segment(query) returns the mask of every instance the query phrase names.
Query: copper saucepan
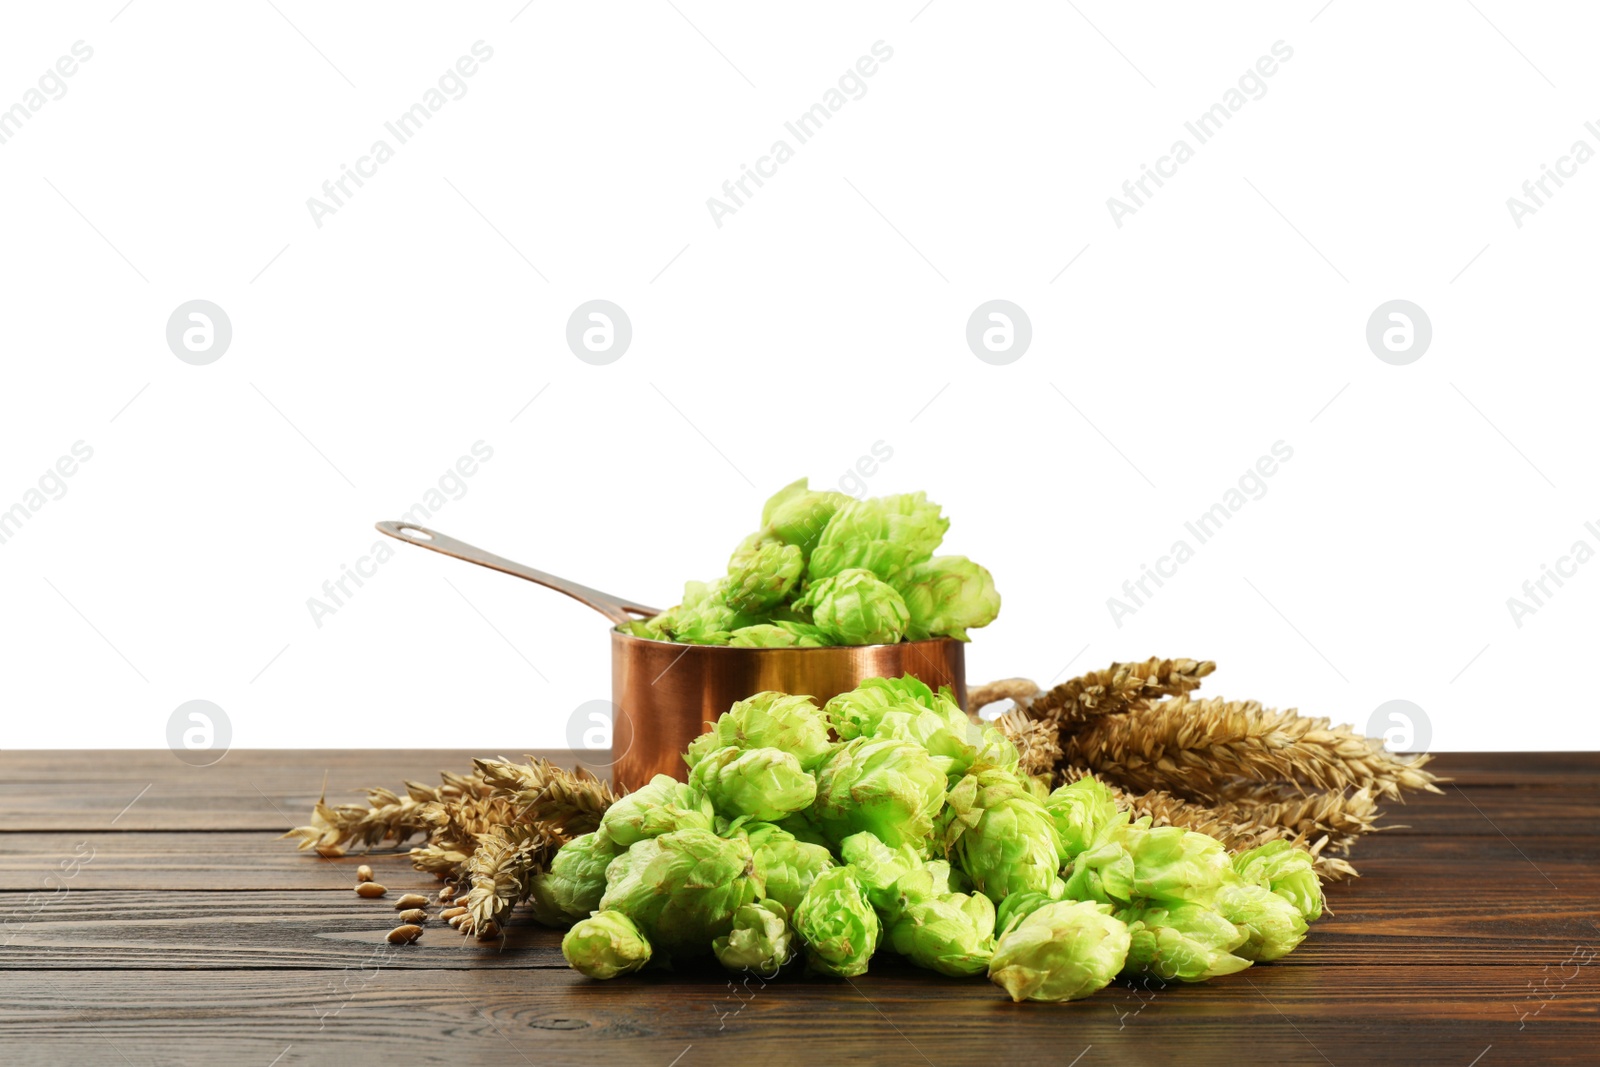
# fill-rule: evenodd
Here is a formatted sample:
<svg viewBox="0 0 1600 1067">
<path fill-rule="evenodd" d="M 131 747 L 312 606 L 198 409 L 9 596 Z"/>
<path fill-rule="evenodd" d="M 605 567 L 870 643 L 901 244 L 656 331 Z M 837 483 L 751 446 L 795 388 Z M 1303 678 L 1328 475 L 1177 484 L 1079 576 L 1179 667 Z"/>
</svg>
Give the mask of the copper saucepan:
<svg viewBox="0 0 1600 1067">
<path fill-rule="evenodd" d="M 611 620 L 612 699 L 616 709 L 612 737 L 612 780 L 619 789 L 635 789 L 660 772 L 682 779 L 686 770 L 680 753 L 734 702 L 766 689 L 811 695 L 820 702 L 851 689 L 867 678 L 912 675 L 935 689 L 949 685 L 963 709 L 967 700 L 963 642 L 945 638 L 871 646 L 757 649 L 671 643 L 624 634 L 617 627 L 636 618 L 657 614 L 658 610 L 575 583 L 495 555 L 438 532 L 408 522 L 377 522 L 378 531 L 405 542 L 543 585 L 586 604 Z"/>
</svg>

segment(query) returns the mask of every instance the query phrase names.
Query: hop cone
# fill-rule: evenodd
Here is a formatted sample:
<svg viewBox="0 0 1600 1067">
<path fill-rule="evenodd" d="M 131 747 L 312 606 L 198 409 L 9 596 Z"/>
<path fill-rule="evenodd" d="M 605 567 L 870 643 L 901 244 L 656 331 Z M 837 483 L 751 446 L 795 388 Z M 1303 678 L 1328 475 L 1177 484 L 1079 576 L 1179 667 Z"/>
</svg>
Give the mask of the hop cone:
<svg viewBox="0 0 1600 1067">
<path fill-rule="evenodd" d="M 1065 884 L 1059 880 L 1048 890 L 1010 893 L 997 907 L 995 930 L 997 937 L 1003 936 L 1028 916 L 1046 905 L 1064 898 Z"/>
<path fill-rule="evenodd" d="M 597 908 L 606 888 L 606 869 L 619 850 L 610 839 L 596 832 L 575 837 L 562 846 L 546 870 L 534 876 L 531 883 L 531 898 L 534 917 L 543 924 L 554 926 L 566 926 L 586 918 Z"/>
<path fill-rule="evenodd" d="M 729 633 L 728 644 L 732 647 L 755 648 L 823 647 L 829 643 L 820 636 L 812 635 L 795 629 L 793 624 L 787 626 L 775 623 L 760 623 L 739 628 Z"/>
<path fill-rule="evenodd" d="M 1250 966 L 1251 960 L 1233 954 L 1245 941 L 1248 935 L 1219 913 L 1203 905 L 1184 903 L 1168 907 L 1134 908 L 1118 913 L 1130 925 L 1131 941 L 1127 957 L 1127 970 L 1168 981 L 1175 980 L 1194 982 L 1237 972 Z"/>
<path fill-rule="evenodd" d="M 1311 855 L 1287 841 L 1278 839 L 1240 853 L 1233 858 L 1233 867 L 1244 882 L 1265 888 L 1292 904 L 1306 921 L 1314 921 L 1322 915 L 1324 896 Z"/>
<path fill-rule="evenodd" d="M 1012 773 L 996 769 L 985 769 L 963 777 L 949 793 L 942 818 L 944 843 L 957 865 L 970 877 L 975 887 L 996 903 L 1015 891 L 1045 892 L 1056 880 L 1061 863 L 1061 845 L 1053 819 L 1022 779 Z"/>
<path fill-rule="evenodd" d="M 800 840 L 786 831 L 772 824 L 758 823 L 746 827 L 750 844 L 753 850 L 756 875 L 764 883 L 767 899 L 781 903 L 788 913 L 792 915 L 817 876 L 835 865 L 832 853 L 824 846 Z"/>
<path fill-rule="evenodd" d="M 829 701 L 824 711 L 838 736 L 845 741 L 858 737 L 893 738 L 912 742 L 926 749 L 948 776 L 960 777 L 977 764 L 1016 769 L 1019 757 L 1013 744 L 995 728 L 973 724 L 947 692 L 935 693 L 919 680 L 908 676 L 901 679 L 869 679 L 855 690 L 840 694 Z"/>
<path fill-rule="evenodd" d="M 913 641 L 934 637 L 948 637 L 968 641 L 967 630 L 988 625 L 998 616 L 1001 600 L 990 573 L 983 567 L 962 556 L 942 556 L 913 565 L 895 575 L 890 581 L 901 594 L 911 617 L 906 636 Z"/>
<path fill-rule="evenodd" d="M 769 977 L 775 974 L 790 957 L 793 935 L 788 923 L 786 910 L 774 900 L 762 900 L 743 905 L 735 912 L 729 932 L 713 941 L 713 952 L 725 968 L 732 971 L 752 970 Z"/>
<path fill-rule="evenodd" d="M 1294 904 L 1268 889 L 1255 885 L 1224 886 L 1217 895 L 1216 906 L 1218 913 L 1246 934 L 1246 940 L 1233 950 L 1236 955 L 1252 961 L 1266 962 L 1278 959 L 1288 954 L 1301 943 L 1307 931 L 1306 921 Z"/>
<path fill-rule="evenodd" d="M 1069 865 L 1078 854 L 1088 849 L 1116 818 L 1117 810 L 1113 796 L 1107 787 L 1092 776 L 1087 776 L 1053 791 L 1045 801 L 1045 807 L 1052 817 L 1062 845 L 1062 866 Z"/>
<path fill-rule="evenodd" d="M 919 849 L 926 847 L 933 833 L 934 819 L 944 801 L 945 777 L 941 769 L 921 746 L 898 740 L 859 738 L 839 746 L 817 770 L 817 796 L 810 813 L 823 831 L 835 842 L 857 832 L 870 831 L 891 848 L 907 842 Z"/>
<path fill-rule="evenodd" d="M 804 770 L 812 770 L 827 756 L 832 747 L 826 717 L 810 698 L 768 691 L 759 693 L 735 703 L 713 723 L 711 730 L 691 743 L 685 758 L 691 769 L 716 749 L 728 747 L 743 749 L 775 748 L 794 755 Z"/>
<path fill-rule="evenodd" d="M 632 920 L 618 911 L 601 911 L 578 922 L 562 937 L 562 952 L 569 965 L 588 977 L 602 980 L 637 971 L 648 963 L 652 954 L 651 946 Z"/>
<path fill-rule="evenodd" d="M 601 819 L 599 833 L 621 849 L 625 849 L 639 841 L 679 830 L 693 828 L 708 830 L 712 829 L 715 813 L 712 802 L 699 790 L 664 775 L 656 775 L 648 784 L 616 801 Z"/>
<path fill-rule="evenodd" d="M 990 979 L 1007 991 L 1013 1000 L 1059 1001 L 1083 998 L 1105 986 L 1123 969 L 1130 947 L 1129 927 L 1109 914 L 1110 907 L 1082 901 L 1059 901 L 1034 909 L 999 939 L 988 967 Z"/>
<path fill-rule="evenodd" d="M 686 829 L 639 841 L 615 859 L 607 870 L 607 889 L 600 903 L 601 910 L 617 910 L 629 916 L 658 950 L 671 956 L 689 956 L 708 953 L 714 939 L 729 932 L 736 910 L 762 896 L 762 885 L 755 873 L 753 853 L 745 840 L 721 838 L 704 829 Z"/>
<path fill-rule="evenodd" d="M 825 706 L 824 713 L 841 740 L 849 740 L 862 736 L 876 736 L 882 716 L 887 712 L 923 710 L 935 711 L 952 722 L 951 709 L 965 721 L 965 715 L 945 693 L 936 693 L 919 679 L 908 674 L 898 679 L 876 678 L 864 680 L 856 689 L 836 695 Z"/>
<path fill-rule="evenodd" d="M 723 597 L 724 582 L 708 583 L 690 581 L 686 585 L 682 603 L 657 618 L 657 625 L 669 629 L 676 642 L 711 644 L 726 644 L 732 631 L 762 621 L 759 616 L 743 614 L 728 606 Z"/>
<path fill-rule="evenodd" d="M 773 821 L 810 806 L 816 794 L 816 780 L 801 768 L 799 761 L 794 755 L 777 748 L 724 748 L 715 751 L 695 765 L 690 776 L 690 784 L 703 790 L 720 814 L 732 818 L 743 816 L 761 821 Z"/>
<path fill-rule="evenodd" d="M 937 884 L 948 879 L 948 872 L 930 871 L 926 867 L 898 879 L 899 897 L 887 926 L 888 941 L 893 950 L 919 966 L 954 976 L 968 976 L 983 973 L 994 950 L 995 905 L 985 895 L 937 891 Z"/>
<path fill-rule="evenodd" d="M 793 928 L 806 947 L 808 966 L 816 972 L 850 978 L 865 973 L 870 959 L 877 947 L 880 931 L 879 919 L 854 872 L 848 867 L 835 867 L 823 872 L 815 879 L 793 915 Z"/>
<path fill-rule="evenodd" d="M 730 561 L 723 593 L 725 603 L 735 611 L 747 614 L 757 614 L 768 610 L 780 603 L 798 581 L 805 566 L 805 560 L 800 547 L 774 540 L 752 545 L 762 535 L 757 535 L 738 549 Z"/>
<path fill-rule="evenodd" d="M 840 846 L 840 855 L 856 874 L 873 905 L 881 911 L 890 912 L 896 905 L 899 881 L 905 875 L 921 867 L 922 859 L 915 847 L 905 843 L 897 848 L 890 848 L 871 832 L 862 832 L 844 838 Z"/>
<path fill-rule="evenodd" d="M 1066 878 L 1065 895 L 1071 899 L 1125 906 L 1137 897 L 1134 887 L 1135 867 L 1132 855 L 1118 841 L 1110 840 L 1096 845 L 1078 854 L 1074 859 Z"/>
<path fill-rule="evenodd" d="M 778 491 L 765 503 L 762 516 L 763 532 L 785 543 L 798 546 L 807 558 L 818 543 L 835 512 L 853 499 L 844 494 L 831 491 L 811 491 L 808 487 L 808 479 L 802 478 Z"/>
<path fill-rule="evenodd" d="M 885 580 L 910 566 L 928 559 L 942 540 L 949 524 L 938 505 L 927 501 L 923 492 L 860 500 L 847 500 L 833 513 L 809 558 L 807 576 L 813 582 L 854 569 L 864 569 Z"/>
<path fill-rule="evenodd" d="M 1068 884 L 1069 896 L 1121 904 L 1151 900 L 1175 903 L 1185 902 L 1209 906 L 1222 886 L 1238 881 L 1226 849 L 1214 838 L 1178 827 L 1151 827 L 1143 819 L 1139 823 L 1114 825 L 1106 834 L 1103 843 L 1075 858 Z"/>
<path fill-rule="evenodd" d="M 833 843 L 816 823 L 812 815 L 813 809 L 797 812 L 773 824 L 802 842 L 816 845 L 831 850 L 835 847 Z"/>
<path fill-rule="evenodd" d="M 904 601 L 895 589 L 866 569 L 852 568 L 815 582 L 795 604 L 796 609 L 810 610 L 812 622 L 837 644 L 854 646 L 897 643 L 905 633 L 910 618 Z"/>
</svg>

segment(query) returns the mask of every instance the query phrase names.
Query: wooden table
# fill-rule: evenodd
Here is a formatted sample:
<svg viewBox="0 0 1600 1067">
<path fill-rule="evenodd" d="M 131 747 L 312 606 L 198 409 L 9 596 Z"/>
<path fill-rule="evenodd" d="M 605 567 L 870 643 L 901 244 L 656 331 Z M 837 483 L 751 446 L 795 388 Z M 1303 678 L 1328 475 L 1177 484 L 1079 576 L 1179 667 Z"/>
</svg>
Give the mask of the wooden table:
<svg viewBox="0 0 1600 1067">
<path fill-rule="evenodd" d="M 436 888 L 398 853 L 367 858 L 392 893 L 388 901 L 359 900 L 351 890 L 358 857 L 324 861 L 274 837 L 306 816 L 327 775 L 329 800 L 357 800 L 360 788 L 470 767 L 469 753 L 442 751 L 236 751 L 211 768 L 192 768 L 163 752 L 0 752 L 0 1037 L 0 1063 L 280 1065 L 605 1063 L 689 1067 L 710 1063 L 1111 1064 L 1528 1064 L 1600 1062 L 1600 754 L 1447 755 L 1434 768 L 1456 783 L 1393 812 L 1407 826 L 1364 841 L 1357 858 L 1365 878 L 1330 890 L 1332 910 L 1292 958 L 1210 983 L 1155 992 L 1120 983 L 1073 1005 L 1014 1005 L 985 980 L 951 980 L 889 960 L 854 982 L 794 978 L 741 988 L 713 969 L 592 983 L 564 967 L 556 933 L 519 920 L 501 948 L 466 940 L 435 921 L 415 946 L 387 947 L 394 892 Z"/>
</svg>

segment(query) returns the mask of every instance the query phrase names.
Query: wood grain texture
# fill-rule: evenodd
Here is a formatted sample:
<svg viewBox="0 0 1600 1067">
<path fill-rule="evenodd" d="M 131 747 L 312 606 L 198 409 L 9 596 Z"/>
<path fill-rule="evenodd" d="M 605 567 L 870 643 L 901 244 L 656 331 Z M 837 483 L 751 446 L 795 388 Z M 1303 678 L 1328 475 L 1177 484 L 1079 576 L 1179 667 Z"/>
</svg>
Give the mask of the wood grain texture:
<svg viewBox="0 0 1600 1067">
<path fill-rule="evenodd" d="M 1591 1063 L 1600 993 L 1600 757 L 1592 753 L 1441 756 L 1435 768 L 1457 780 L 1446 794 L 1395 807 L 1390 821 L 1409 824 L 1363 841 L 1356 858 L 1365 878 L 1330 889 L 1331 914 L 1290 959 L 1198 986 L 1148 990 L 1121 982 L 1077 1005 L 1012 1005 L 984 980 L 950 980 L 886 958 L 851 983 L 790 976 L 744 988 L 706 967 L 595 984 L 564 968 L 557 934 L 519 919 L 502 946 L 473 943 L 434 921 L 416 946 L 385 945 L 398 893 L 437 888 L 395 851 L 324 861 L 274 837 L 304 816 L 327 774 L 329 800 L 358 800 L 362 788 L 471 766 L 467 752 L 235 752 L 213 768 L 191 769 L 165 753 L 0 753 L 0 819 L 21 830 L 0 835 L 0 1061 L 8 1063 L 495 1064 L 915 1063 L 996 1063 L 1160 1064 Z M 360 900 L 350 889 L 363 859 L 392 890 L 387 900 Z"/>
<path fill-rule="evenodd" d="M 403 850 L 356 851 L 338 860 L 315 860 L 320 866 L 308 871 L 309 853 L 299 852 L 272 831 L 169 832 L 43 831 L 0 835 L 0 890 L 40 890 L 42 875 L 82 845 L 95 849 L 92 861 L 81 867 L 72 884 L 74 889 L 288 890 L 313 886 L 329 890 L 348 887 L 358 864 L 370 864 L 385 885 L 420 890 L 438 884 L 412 868 Z M 1483 832 L 1440 835 L 1385 833 L 1369 836 L 1360 844 L 1356 857 L 1362 871 L 1390 871 L 1390 859 L 1426 869 L 1476 861 L 1514 877 L 1520 871 L 1532 878 L 1566 864 L 1576 866 L 1580 875 L 1600 869 L 1600 822 L 1568 836 L 1526 835 L 1511 841 L 1480 821 Z M 1382 878 L 1360 884 L 1376 888 Z"/>
</svg>

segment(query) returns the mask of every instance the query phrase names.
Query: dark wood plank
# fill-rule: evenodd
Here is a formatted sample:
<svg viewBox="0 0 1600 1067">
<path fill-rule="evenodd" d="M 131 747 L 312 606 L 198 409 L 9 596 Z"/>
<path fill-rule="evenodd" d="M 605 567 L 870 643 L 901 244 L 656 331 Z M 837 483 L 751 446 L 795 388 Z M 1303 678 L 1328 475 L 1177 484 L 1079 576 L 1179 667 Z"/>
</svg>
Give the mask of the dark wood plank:
<svg viewBox="0 0 1600 1067">
<path fill-rule="evenodd" d="M 0 914 L 11 918 L 0 937 L 0 967 L 49 969 L 60 967 L 144 968 L 341 967 L 361 961 L 395 923 L 392 900 L 405 891 L 428 892 L 438 885 L 426 875 L 402 869 L 398 857 L 383 870 L 392 898 L 370 902 L 354 896 L 349 866 L 302 856 L 305 889 L 251 890 L 219 878 L 211 890 L 84 890 L 71 885 L 61 894 L 0 892 Z M 1406 855 L 1372 858 L 1362 879 L 1329 890 L 1333 914 L 1318 923 L 1294 958 L 1338 966 L 1370 964 L 1378 953 L 1392 968 L 1452 962 L 1463 966 L 1522 965 L 1537 957 L 1555 962 L 1574 942 L 1600 939 L 1593 902 L 1600 897 L 1600 868 L 1590 858 L 1550 858 L 1535 868 L 1503 850 L 1494 864 L 1474 862 L 1468 848 L 1427 859 Z M 513 925 L 504 948 L 471 942 L 436 924 L 417 946 L 397 956 L 393 966 L 429 968 L 562 968 L 558 935 L 521 919 Z"/>
<path fill-rule="evenodd" d="M 354 882 L 356 865 L 370 864 L 385 885 L 410 887 L 426 877 L 413 870 L 403 850 L 379 849 L 331 860 L 300 851 L 273 832 L 42 832 L 0 835 L 0 890 L 38 891 L 68 857 L 93 855 L 72 880 L 74 890 L 181 889 L 340 889 Z M 1548 834 L 1504 838 L 1485 822 L 1480 833 L 1427 834 L 1390 831 L 1362 839 L 1353 857 L 1360 869 L 1392 875 L 1393 865 L 1378 866 L 1378 861 L 1397 860 L 1411 867 L 1502 867 L 1538 878 L 1536 871 L 1566 862 L 1600 870 L 1600 832 L 1564 837 Z"/>
<path fill-rule="evenodd" d="M 163 749 L 118 750 L 15 750 L 0 752 L 0 763 L 5 783 L 56 785 L 90 776 L 105 781 L 142 783 L 153 778 L 192 783 L 258 780 L 270 783 L 314 774 L 319 782 L 324 771 L 329 772 L 329 792 L 357 792 L 369 784 L 397 785 L 406 778 L 432 780 L 439 770 L 469 770 L 473 755 L 498 754 L 518 758 L 529 752 L 570 766 L 574 754 L 566 750 L 533 750 L 514 746 L 473 750 L 428 748 L 374 749 L 234 750 L 211 768 L 192 768 Z M 1600 789 L 1600 752 L 1437 752 L 1429 769 L 1465 785 L 1513 785 L 1542 783 Z M 604 764 L 585 759 L 586 765 L 604 769 Z"/>
<path fill-rule="evenodd" d="M 406 779 L 435 782 L 440 770 L 470 770 L 472 753 L 458 750 L 384 750 L 356 753 L 338 750 L 234 751 L 213 767 L 191 768 L 166 750 L 109 753 L 0 751 L 0 823 L 13 831 L 269 831 L 304 822 L 327 780 L 327 798 L 334 803 L 360 802 L 368 785 L 400 789 Z M 1405 825 L 1395 833 L 1480 833 L 1490 826 L 1478 789 L 1486 789 L 1497 810 L 1492 823 L 1510 836 L 1600 834 L 1600 756 L 1591 752 L 1502 756 L 1498 763 L 1476 754 L 1443 754 L 1435 764 L 1440 774 L 1455 774 L 1458 783 L 1446 787 L 1447 794 L 1465 787 L 1477 808 L 1433 795 L 1412 796 L 1405 804 L 1386 804 L 1385 823 Z M 534 752 L 567 767 L 574 764 L 573 754 L 565 751 Z"/>
<path fill-rule="evenodd" d="M 1200 985 L 1149 991 L 1118 982 L 1085 1001 L 1061 1005 L 1012 1004 L 990 984 L 892 968 L 849 982 L 782 976 L 766 986 L 732 989 L 725 975 L 704 972 L 648 974 L 597 984 L 565 970 L 530 975 L 489 969 L 444 973 L 377 967 L 311 976 L 270 971 L 163 974 L 158 982 L 134 972 L 63 970 L 48 976 L 0 972 L 0 1043 L 9 1064 L 78 1062 L 190 1064 L 464 1064 L 797 1064 L 868 1063 L 996 1064 L 1309 1064 L 1440 1063 L 1464 1067 L 1493 1045 L 1492 1063 L 1585 1064 L 1600 995 L 1593 965 L 1562 984 L 1537 964 L 1478 971 L 1456 966 L 1399 969 L 1376 965 L 1328 969 L 1291 960 Z"/>
<path fill-rule="evenodd" d="M 1526 752 L 1498 752 L 1456 752 L 1438 753 L 1427 769 L 1463 785 L 1499 785 L 1516 786 L 1533 784 L 1590 789 L 1600 788 L 1600 751 Z"/>
<path fill-rule="evenodd" d="M 592 984 L 564 968 L 556 934 L 519 919 L 504 945 L 479 945 L 435 924 L 417 945 L 393 950 L 381 938 L 394 922 L 391 903 L 359 900 L 349 889 L 357 857 L 327 862 L 272 837 L 304 816 L 328 774 L 330 800 L 358 799 L 360 789 L 470 765 L 463 751 L 320 752 L 236 752 L 212 769 L 186 768 L 167 753 L 0 753 L 0 819 L 27 832 L 0 835 L 0 1003 L 0 1059 L 7 1063 L 450 1063 L 668 1063 L 910 1062 L 991 1064 L 999 1057 L 1044 1063 L 1140 1063 L 1416 1063 L 1592 1063 L 1592 1027 L 1599 1015 L 1600 757 L 1593 753 L 1445 755 L 1435 765 L 1458 782 L 1444 794 L 1392 808 L 1391 821 L 1410 824 L 1365 840 L 1356 858 L 1366 877 L 1329 890 L 1333 911 L 1291 959 L 1203 985 L 1147 992 L 1121 983 L 1075 1005 L 1010 1005 L 988 982 L 947 980 L 886 958 L 853 984 L 786 975 L 766 988 L 736 994 L 725 975 L 704 968 Z M 436 886 L 395 853 L 369 859 L 395 892 Z M 96 850 L 59 895 L 46 895 L 44 876 L 87 846 Z"/>
<path fill-rule="evenodd" d="M 440 771 L 470 772 L 474 753 L 457 750 L 380 750 L 232 751 L 213 767 L 191 768 L 163 749 L 119 752 L 33 751 L 0 753 L 0 824 L 14 831 L 269 830 L 303 823 L 325 786 L 330 803 L 363 802 L 367 787 L 384 786 L 400 792 L 407 779 L 437 784 Z M 533 751 L 570 768 L 577 762 L 570 751 Z M 513 748 L 507 754 L 520 759 L 525 752 Z M 606 764 L 583 763 L 605 773 Z"/>
</svg>

